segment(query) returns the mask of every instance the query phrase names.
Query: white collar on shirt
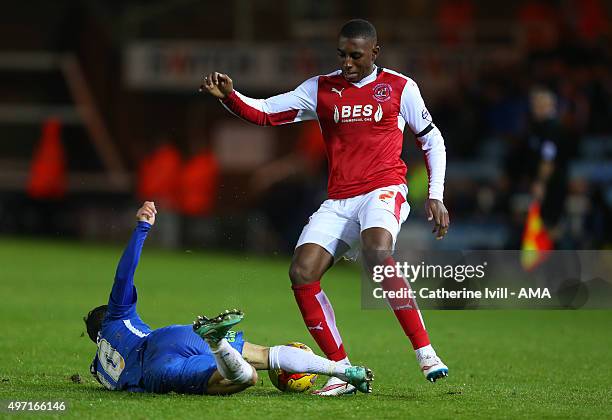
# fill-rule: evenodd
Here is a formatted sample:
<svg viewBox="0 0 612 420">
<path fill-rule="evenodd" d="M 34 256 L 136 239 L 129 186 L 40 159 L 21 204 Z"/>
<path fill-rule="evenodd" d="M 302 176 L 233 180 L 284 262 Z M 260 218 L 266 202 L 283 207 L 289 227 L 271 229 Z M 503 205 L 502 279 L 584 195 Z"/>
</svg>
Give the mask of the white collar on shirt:
<svg viewBox="0 0 612 420">
<path fill-rule="evenodd" d="M 373 67 L 373 72 L 359 81 L 357 82 L 352 82 L 350 83 L 359 88 L 375 80 L 377 76 L 377 72 L 378 68 L 375 64 Z"/>
</svg>

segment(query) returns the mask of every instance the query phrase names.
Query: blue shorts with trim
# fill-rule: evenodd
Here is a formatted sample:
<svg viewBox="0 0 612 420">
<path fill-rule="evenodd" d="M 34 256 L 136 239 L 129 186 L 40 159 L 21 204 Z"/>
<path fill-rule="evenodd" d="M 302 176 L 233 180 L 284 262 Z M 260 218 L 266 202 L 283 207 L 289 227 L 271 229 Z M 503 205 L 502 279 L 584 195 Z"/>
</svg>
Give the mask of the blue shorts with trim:
<svg viewBox="0 0 612 420">
<path fill-rule="evenodd" d="M 143 357 L 143 383 L 145 391 L 157 393 L 166 393 L 171 392 L 191 394 L 205 394 L 209 378 L 217 369 L 214 357 L 207 343 L 194 332 L 191 325 L 174 325 L 155 330 L 148 335 Z M 231 331 L 225 336 L 231 346 L 241 353 L 244 345 L 243 333 Z"/>
</svg>

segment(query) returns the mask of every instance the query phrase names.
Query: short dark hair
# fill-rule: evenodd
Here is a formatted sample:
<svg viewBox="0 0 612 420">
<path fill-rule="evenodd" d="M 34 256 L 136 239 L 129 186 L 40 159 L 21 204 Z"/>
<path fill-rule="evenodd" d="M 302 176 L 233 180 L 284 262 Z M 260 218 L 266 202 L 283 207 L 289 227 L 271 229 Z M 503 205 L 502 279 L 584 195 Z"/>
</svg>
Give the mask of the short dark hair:
<svg viewBox="0 0 612 420">
<path fill-rule="evenodd" d="M 91 310 L 86 317 L 83 318 L 86 325 L 88 335 L 91 340 L 95 343 L 97 342 L 97 335 L 100 330 L 107 311 L 107 305 L 101 305 Z"/>
<path fill-rule="evenodd" d="M 377 35 L 376 30 L 373 24 L 366 20 L 362 19 L 354 19 L 345 23 L 342 27 L 340 31 L 339 36 L 347 38 L 358 38 L 371 39 L 375 41 L 377 40 Z"/>
</svg>

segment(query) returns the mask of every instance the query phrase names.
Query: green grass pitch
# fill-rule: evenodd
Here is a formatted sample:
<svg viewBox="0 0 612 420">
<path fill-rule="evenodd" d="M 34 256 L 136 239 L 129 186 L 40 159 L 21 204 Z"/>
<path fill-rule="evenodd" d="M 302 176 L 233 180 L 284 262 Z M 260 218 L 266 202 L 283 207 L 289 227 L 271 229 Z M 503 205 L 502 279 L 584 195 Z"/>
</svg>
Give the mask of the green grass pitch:
<svg viewBox="0 0 612 420">
<path fill-rule="evenodd" d="M 227 397 L 134 394 L 104 391 L 87 372 L 96 347 L 83 334 L 82 316 L 92 307 L 106 302 L 121 248 L 75 243 L 4 239 L 0 241 L 0 400 L 65 400 L 69 409 L 57 417 L 152 418 L 393 418 L 571 418 L 611 418 L 612 412 L 612 311 L 424 311 L 424 316 L 433 342 L 450 369 L 449 379 L 433 384 L 427 383 L 419 372 L 414 355 L 392 314 L 382 310 L 360 310 L 360 278 L 356 266 L 339 265 L 327 275 L 323 284 L 333 304 L 351 361 L 369 366 L 375 371 L 374 394 L 332 399 L 279 393 L 263 372 L 260 384 L 238 395 Z M 135 281 L 139 290 L 139 313 L 153 328 L 175 323 L 190 323 L 196 314 L 217 312 L 228 307 L 241 307 L 247 315 L 241 326 L 248 341 L 269 345 L 296 340 L 317 349 L 302 323 L 287 279 L 288 260 L 193 252 L 168 252 L 145 247 Z M 80 374 L 81 384 L 70 380 L 72 374 Z"/>
</svg>

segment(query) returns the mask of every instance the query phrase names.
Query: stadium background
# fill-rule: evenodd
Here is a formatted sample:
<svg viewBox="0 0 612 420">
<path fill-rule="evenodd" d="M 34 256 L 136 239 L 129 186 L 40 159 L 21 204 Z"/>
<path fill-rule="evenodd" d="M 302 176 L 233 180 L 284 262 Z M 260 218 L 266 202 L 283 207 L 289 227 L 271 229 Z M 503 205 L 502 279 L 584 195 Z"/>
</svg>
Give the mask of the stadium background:
<svg viewBox="0 0 612 420">
<path fill-rule="evenodd" d="M 407 132 L 404 157 L 408 164 L 413 213 L 401 233 L 405 242 L 456 249 L 518 249 L 529 198 L 531 178 L 524 163 L 531 158 L 524 146 L 529 135 L 529 92 L 539 84 L 553 90 L 559 99 L 559 117 L 565 130 L 569 165 L 568 195 L 557 205 L 565 210 L 558 245 L 571 249 L 595 249 L 610 245 L 612 131 L 610 93 L 609 3 L 600 1 L 508 2 L 491 7 L 485 2 L 463 0 L 446 2 L 232 1 L 212 13 L 202 1 L 120 2 L 27 2 L 9 6 L 2 17 L 0 65 L 1 99 L 0 232 L 12 234 L 46 234 L 96 239 L 114 239 L 124 231 L 126 217 L 141 198 L 154 198 L 164 211 L 165 245 L 289 252 L 306 218 L 325 196 L 325 162 L 314 131 L 298 124 L 275 129 L 257 129 L 235 119 L 211 98 L 197 93 L 202 74 L 215 69 L 231 74 L 239 91 L 261 98 L 292 88 L 310 76 L 336 69 L 334 40 L 339 26 L 349 16 L 367 16 L 377 25 L 382 48 L 379 63 L 414 77 L 447 143 L 448 171 L 445 198 L 454 225 L 447 239 L 435 245 L 421 218 L 425 184 L 422 154 L 415 146 L 413 136 Z M 38 168 L 39 178 L 59 178 L 54 182 L 34 181 L 33 157 L 41 153 L 42 129 L 47 118 L 58 119 L 62 149 L 47 169 Z M 147 170 L 146 160 L 155 158 L 155 170 Z"/>
<path fill-rule="evenodd" d="M 142 317 L 156 328 L 170 322 L 187 322 L 195 312 L 240 306 L 248 312 L 244 327 L 253 341 L 268 344 L 297 339 L 312 346 L 290 295 L 286 273 L 290 250 L 308 216 L 325 197 L 325 163 L 315 126 L 293 125 L 270 129 L 251 126 L 234 118 L 213 99 L 197 92 L 201 76 L 212 69 L 229 73 L 239 91 L 260 98 L 290 89 L 308 77 L 336 69 L 334 37 L 343 21 L 364 16 L 376 25 L 382 50 L 378 63 L 414 77 L 447 144 L 448 162 L 445 202 L 451 214 L 451 229 L 445 241 L 434 241 L 422 210 L 426 181 L 422 155 L 407 132 L 404 156 L 409 168 L 411 214 L 399 237 L 399 246 L 427 249 L 520 249 L 532 194 L 529 95 L 533 88 L 543 86 L 557 95 L 568 177 L 554 234 L 557 249 L 608 249 L 612 241 L 612 86 L 610 28 L 611 2 L 595 0 L 489 2 L 470 0 L 446 1 L 234 1 L 223 2 L 191 1 L 28 1 L 4 5 L 0 18 L 0 283 L 3 336 L 0 340 L 1 398 L 68 398 L 76 415 L 94 416 L 91 406 L 112 413 L 171 416 L 192 414 L 198 400 L 176 396 L 156 399 L 112 396 L 99 390 L 87 372 L 92 345 L 81 337 L 80 317 L 105 297 L 123 241 L 129 236 L 135 210 L 143 199 L 155 199 L 160 209 L 158 223 L 147 244 L 137 279 Z M 427 388 L 409 359 L 400 378 L 392 361 L 405 359 L 405 343 L 391 317 L 382 311 L 360 312 L 355 267 L 339 267 L 327 276 L 328 292 L 337 310 L 350 351 L 357 360 L 369 360 L 379 375 L 380 398 L 357 404 L 366 415 L 428 415 L 431 403 L 458 416 L 605 416 L 610 405 L 609 311 L 426 312 L 427 324 L 444 358 L 459 371 L 439 388 Z M 275 415 L 300 403 L 305 414 L 356 415 L 350 402 L 320 403 L 287 396 L 279 401 L 268 383 L 247 395 L 207 405 L 237 416 L 257 403 L 262 415 Z M 601 361 L 600 375 L 594 381 L 585 362 Z M 555 351 L 572 348 L 579 342 L 584 355 Z M 363 330 L 378 331 L 363 346 Z"/>
</svg>

